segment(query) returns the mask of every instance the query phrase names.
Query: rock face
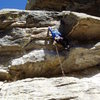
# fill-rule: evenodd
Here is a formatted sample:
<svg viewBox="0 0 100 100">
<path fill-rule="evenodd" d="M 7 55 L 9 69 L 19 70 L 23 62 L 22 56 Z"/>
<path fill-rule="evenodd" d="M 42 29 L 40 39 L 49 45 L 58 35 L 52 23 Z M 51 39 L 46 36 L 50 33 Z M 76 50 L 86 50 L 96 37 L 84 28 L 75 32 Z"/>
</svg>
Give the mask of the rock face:
<svg viewBox="0 0 100 100">
<path fill-rule="evenodd" d="M 52 78 L 46 79 L 48 78 L 41 78 L 27 79 L 10 83 L 0 83 L 0 89 L 1 89 L 0 93 L 1 99 L 13 100 L 17 99 L 28 100 L 91 100 L 91 99 L 95 100 L 99 100 L 100 98 L 100 74 L 95 74 L 97 75 L 90 77 L 92 78 L 83 78 L 81 79 L 73 77 L 66 77 Z"/>
<path fill-rule="evenodd" d="M 100 1 L 98 0 L 91 0 L 93 1 L 89 0 L 58 0 L 60 1 L 56 0 L 28 0 L 27 2 L 26 9 L 29 10 L 33 10 L 38 9 L 42 10 L 40 9 L 45 10 L 54 10 L 59 11 L 66 10 L 69 11 L 67 10 L 74 11 L 75 11 L 87 13 L 93 15 L 100 16 Z"/>
<path fill-rule="evenodd" d="M 72 41 L 70 41 L 70 45 L 72 46 L 69 52 L 64 50 L 64 48 L 60 46 L 57 47 L 59 51 L 59 55 L 61 62 L 63 66 L 63 69 L 65 73 L 66 74 L 73 71 L 81 70 L 92 67 L 96 67 L 96 66 L 100 65 L 100 46 L 98 42 L 98 39 L 100 39 L 100 34 L 99 36 L 100 30 L 99 28 L 100 24 L 100 19 L 97 17 L 95 17 L 84 14 L 72 12 L 68 12 L 38 11 L 31 11 L 11 10 L 1 10 L 0 13 L 0 21 L 2 24 L 0 27 L 0 64 L 1 68 L 6 71 L 1 71 L 1 75 L 5 78 L 4 79 L 0 78 L 2 80 L 10 80 L 8 79 L 14 80 L 33 77 L 49 77 L 62 75 L 62 72 L 60 62 L 56 51 L 55 46 L 52 45 L 52 39 L 47 37 L 47 32 L 48 26 L 52 26 L 53 28 L 58 27 L 64 36 L 65 37 L 70 36 L 68 37 L 72 39 Z M 80 43 L 82 39 L 86 41 L 88 40 L 87 44 L 84 42 Z"/>
<path fill-rule="evenodd" d="M 13 100 L 17 99 L 28 100 L 92 100 L 90 99 L 100 100 L 100 43 L 100 18 L 80 13 L 65 11 L 61 12 L 53 11 L 35 11 L 15 10 L 11 10 L 7 9 L 5 10 L 0 10 L 0 67 L 0 80 L 5 82 L 0 82 L 0 98 L 3 100 L 7 99 L 8 100 Z M 51 35 L 47 37 L 48 26 L 50 26 L 53 28 L 58 28 L 64 37 L 69 39 L 71 47 L 69 51 L 65 50 L 63 46 L 59 45 L 54 46 Z M 62 77 L 62 72 L 63 70 L 66 76 Z M 76 2 L 83 3 L 83 1 L 74 0 Z M 88 1 L 84 1 L 87 5 L 89 0 Z M 10 83 L 6 83 L 7 79 Z M 59 2 L 62 6 L 61 0 Z M 10 82 L 15 80 L 17 82 Z M 49 1 L 53 3 L 53 0 Z M 58 50 L 59 56 L 57 53 Z"/>
<path fill-rule="evenodd" d="M 98 17 L 96 17 L 84 14 L 83 13 L 69 12 L 69 14 L 65 12 L 62 13 L 66 16 L 63 16 L 62 21 L 61 19 L 61 24 L 59 30 L 62 32 L 60 33 L 67 34 L 68 34 L 68 36 L 66 35 L 68 37 L 72 39 L 80 40 L 81 41 L 92 40 L 94 40 L 92 41 L 97 40 L 95 41 L 100 40 L 100 27 L 99 29 L 100 25 L 100 18 Z"/>
<path fill-rule="evenodd" d="M 57 53 L 55 51 L 53 52 L 50 51 L 50 53 L 48 50 L 50 50 L 54 48 L 51 44 L 47 46 L 46 43 L 47 30 L 48 26 L 55 26 L 59 25 L 59 21 L 55 20 L 58 18 L 56 18 L 58 13 L 45 11 L 32 11 L 34 12 L 27 11 L 11 10 L 7 9 L 9 10 L 1 10 L 0 13 L 0 22 L 2 23 L 0 27 L 0 61 L 1 67 L 6 67 L 6 68 L 9 72 L 8 66 L 10 66 L 13 59 L 17 59 L 18 57 L 22 57 L 28 53 L 35 50 L 40 50 L 40 52 L 41 54 L 41 50 L 39 49 L 43 49 L 43 50 L 47 48 L 47 52 L 48 55 L 53 55 L 53 53 Z M 38 53 L 34 54 L 33 53 L 33 58 L 35 57 L 34 56 Z M 33 63 L 34 62 L 35 62 L 38 60 L 34 61 L 35 59 L 33 59 Z M 44 50 L 42 53 L 44 52 L 44 56 L 45 55 L 45 51 Z M 24 58 L 27 59 L 27 58 L 28 57 Z M 45 58 L 46 57 L 42 58 L 45 59 Z M 37 59 L 39 58 L 35 58 Z M 28 62 L 30 62 L 29 60 Z M 11 73 L 10 71 L 9 73 Z M 43 54 L 42 55 L 40 54 L 42 56 Z M 30 58 L 30 55 L 29 56 Z M 41 59 L 40 60 L 41 62 Z"/>
</svg>

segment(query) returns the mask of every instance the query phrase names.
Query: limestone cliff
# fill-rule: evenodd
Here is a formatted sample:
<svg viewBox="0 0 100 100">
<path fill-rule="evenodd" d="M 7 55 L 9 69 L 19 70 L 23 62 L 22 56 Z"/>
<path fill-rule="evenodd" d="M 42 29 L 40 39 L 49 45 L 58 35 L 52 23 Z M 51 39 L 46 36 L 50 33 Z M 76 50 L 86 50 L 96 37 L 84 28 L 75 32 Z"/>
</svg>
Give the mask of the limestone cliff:
<svg viewBox="0 0 100 100">
<path fill-rule="evenodd" d="M 86 7 L 88 8 L 87 12 L 97 15 L 98 14 L 91 11 L 90 12 L 90 8 L 93 7 L 94 3 L 99 2 L 99 1 L 93 0 L 91 3 L 90 0 L 84 0 L 84 2 L 81 0 L 72 0 L 68 1 L 62 0 L 49 0 L 44 0 L 45 5 L 38 5 L 42 0 L 34 0 L 29 2 L 33 2 L 32 6 L 29 6 L 33 8 L 27 8 L 28 9 L 38 9 L 36 8 L 42 9 L 42 8 L 51 10 L 55 9 L 59 11 L 52 11 L 38 10 L 28 11 L 24 10 L 6 9 L 0 10 L 0 81 L 1 79 L 0 86 L 0 98 L 3 100 L 13 100 L 17 99 L 28 100 L 100 100 L 100 71 L 100 18 L 82 13 L 75 12 L 69 11 L 60 11 L 60 7 L 68 9 L 66 4 L 69 2 L 70 8 L 73 10 L 75 6 L 70 5 L 71 3 L 78 6 L 80 11 L 81 4 L 83 6 L 82 11 L 84 12 Z M 70 51 L 65 50 L 62 46 L 57 45 L 58 50 L 60 59 L 60 62 L 57 53 L 56 48 L 53 44 L 52 37 L 47 37 L 48 26 L 51 26 L 53 28 L 57 28 L 63 35 L 63 36 L 68 38 L 70 43 Z M 57 8 L 52 8 L 51 4 L 55 5 L 57 2 Z M 65 76 L 62 75 L 61 62 L 63 69 Z M 47 7 L 48 3 L 50 3 L 51 8 Z M 77 7 L 75 10 L 76 11 Z M 27 6 L 28 7 L 28 3 Z"/>
<path fill-rule="evenodd" d="M 64 71 L 66 74 L 73 71 L 80 70 L 91 67 L 95 67 L 99 65 L 100 63 L 100 57 L 99 53 L 100 51 L 99 46 L 95 46 L 95 47 L 96 48 L 92 49 L 96 43 L 97 43 L 100 38 L 100 27 L 99 29 L 100 23 L 100 19 L 97 17 L 95 17 L 79 13 L 71 12 L 65 12 L 35 11 L 30 11 L 10 10 L 1 10 L 0 13 L 0 22 L 2 23 L 0 27 L 0 53 L 1 61 L 0 59 L 1 68 L 4 68 L 6 71 L 4 75 L 5 78 L 3 80 L 10 78 L 11 80 L 14 79 L 21 79 L 29 77 L 36 77 L 43 76 L 48 77 L 62 75 L 61 71 L 60 64 L 56 51 L 55 46 L 52 45 L 52 39 L 47 38 L 47 32 L 48 26 L 56 27 L 57 28 L 58 27 L 60 31 L 64 31 L 61 33 L 64 34 L 65 37 L 69 36 L 71 48 L 69 52 L 63 49 L 65 48 L 61 47 L 58 47 L 61 63 L 62 61 Z M 60 20 L 62 20 L 61 22 L 60 24 Z M 91 23 L 94 22 L 94 24 Z M 49 42 L 49 44 L 46 43 Z"/>
</svg>

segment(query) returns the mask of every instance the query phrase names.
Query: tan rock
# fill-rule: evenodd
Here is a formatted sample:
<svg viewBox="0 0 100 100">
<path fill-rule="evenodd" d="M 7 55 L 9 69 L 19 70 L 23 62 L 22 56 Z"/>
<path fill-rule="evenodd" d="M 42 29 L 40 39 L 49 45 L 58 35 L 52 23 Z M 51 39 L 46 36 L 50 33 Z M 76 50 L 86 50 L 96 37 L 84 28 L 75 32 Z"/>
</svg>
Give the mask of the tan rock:
<svg viewBox="0 0 100 100">
<path fill-rule="evenodd" d="M 58 26 L 59 26 L 59 19 L 63 18 L 62 19 L 61 24 L 59 28 L 60 31 L 64 32 L 65 37 L 67 37 L 67 35 L 74 40 L 84 41 L 88 43 L 77 42 L 79 43 L 74 42 L 74 43 L 69 52 L 65 51 L 64 48 L 60 47 L 58 48 L 59 52 L 59 55 L 65 74 L 70 73 L 73 71 L 77 71 L 89 68 L 98 66 L 100 63 L 100 52 L 98 44 L 97 46 L 98 41 L 96 41 L 100 38 L 99 34 L 100 30 L 99 26 L 100 22 L 100 18 L 88 15 L 82 13 L 68 12 L 64 11 L 66 12 L 40 11 L 31 11 L 11 10 L 1 10 L 0 13 L 2 17 L 4 12 L 5 17 L 6 16 L 10 15 L 4 20 L 16 21 L 9 25 L 3 28 L 0 26 L 1 28 L 0 33 L 0 64 L 7 67 L 7 69 L 9 65 L 8 74 L 12 75 L 11 76 L 11 80 L 21 79 L 29 77 L 50 77 L 55 76 L 62 75 L 62 72 L 59 59 L 58 60 L 58 56 L 56 52 L 55 46 L 52 45 L 52 40 L 47 37 L 47 32 L 48 26 L 52 26 L 54 28 Z M 92 40 L 92 43 L 89 41 Z M 0 20 L 3 22 L 1 19 Z"/>
<path fill-rule="evenodd" d="M 0 81 L 10 80 L 10 75 L 6 67 L 0 65 Z"/>
<path fill-rule="evenodd" d="M 69 55 L 68 56 L 66 60 L 64 60 L 63 65 L 63 67 L 66 73 L 75 70 L 73 71 L 78 70 L 86 69 L 86 68 L 98 66 L 100 64 L 99 60 L 100 62 L 100 52 L 99 54 L 100 50 L 98 49 L 99 50 L 93 49 L 89 49 L 81 48 L 78 48 L 71 50 Z"/>
<path fill-rule="evenodd" d="M 63 33 L 68 34 L 68 36 L 72 39 L 74 39 L 84 41 L 89 40 L 87 41 L 91 40 L 96 41 L 94 40 L 98 41 L 100 38 L 100 27 L 99 29 L 100 25 L 100 18 L 98 17 L 91 16 L 86 14 L 73 12 L 69 12 L 69 14 L 67 13 L 66 15 L 66 12 L 63 12 L 64 16 L 65 15 L 62 20 L 60 28 L 60 31 Z"/>
<path fill-rule="evenodd" d="M 41 49 L 42 50 L 35 50 L 19 58 L 12 60 L 11 65 L 9 67 L 9 72 L 11 75 L 12 76 L 16 77 L 20 79 L 20 78 L 33 77 L 43 76 L 48 77 L 57 75 L 61 74 L 61 70 L 59 66 L 60 65 L 59 58 L 57 56 L 56 52 L 52 51 L 49 51 Z M 63 63 L 64 57 L 63 55 L 60 55 L 60 59 Z M 18 77 L 17 75 L 18 72 Z"/>
<path fill-rule="evenodd" d="M 72 11 L 83 12 L 88 14 L 97 15 L 95 16 L 100 16 L 100 1 L 98 0 L 91 0 L 93 1 L 89 0 L 83 0 L 85 1 L 81 0 L 58 0 L 60 1 L 54 0 L 27 0 L 26 10 L 42 10 L 40 9 L 45 10 L 50 10 L 61 11 L 66 10 L 64 11 L 68 10 L 66 11 Z"/>
</svg>

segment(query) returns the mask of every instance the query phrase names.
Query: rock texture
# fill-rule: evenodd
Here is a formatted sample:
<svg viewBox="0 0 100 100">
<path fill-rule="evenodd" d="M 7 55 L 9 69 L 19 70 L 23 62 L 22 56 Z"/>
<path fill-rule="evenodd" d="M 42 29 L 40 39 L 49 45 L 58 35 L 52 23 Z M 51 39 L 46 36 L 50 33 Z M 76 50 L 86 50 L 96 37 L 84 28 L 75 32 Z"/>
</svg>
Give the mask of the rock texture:
<svg viewBox="0 0 100 100">
<path fill-rule="evenodd" d="M 11 10 L 1 10 L 0 13 L 0 21 L 2 24 L 0 27 L 0 65 L 2 70 L 0 72 L 2 76 L 0 80 L 14 80 L 33 77 L 49 77 L 62 75 L 62 72 L 60 67 L 60 63 L 56 50 L 55 46 L 52 45 L 52 39 L 47 37 L 47 32 L 48 26 L 52 26 L 53 28 L 57 28 L 57 26 L 62 33 L 63 33 L 64 37 L 67 37 L 67 35 L 72 39 L 70 42 L 71 48 L 69 52 L 65 50 L 62 46 L 57 46 L 57 47 L 59 51 L 59 56 L 63 66 L 63 69 L 65 73 L 66 74 L 73 71 L 81 70 L 92 67 L 96 67 L 96 66 L 100 65 L 100 45 L 98 41 L 100 38 L 99 34 L 100 30 L 99 28 L 100 24 L 100 19 L 97 17 L 90 16 L 85 14 L 72 12 L 68 12 L 38 11 L 31 11 Z M 80 40 L 89 41 L 85 43 L 84 41 L 81 42 Z"/>
<path fill-rule="evenodd" d="M 1 88 L 0 94 L 0 98 L 4 100 L 6 99 L 9 100 L 21 99 L 22 100 L 91 100 L 91 99 L 95 100 L 99 100 L 100 98 L 100 74 L 96 74 L 96 75 L 89 78 L 85 78 L 85 77 L 80 79 L 76 77 L 68 77 L 50 78 L 33 78 L 33 79 L 31 78 L 23 80 L 10 83 L 6 83 L 0 82 L 0 90 Z"/>
<path fill-rule="evenodd" d="M 45 48 L 45 38 L 47 34 L 47 25 L 55 25 L 56 21 L 56 19 L 54 24 L 53 22 L 53 18 L 51 18 L 52 14 L 54 15 L 53 12 L 49 13 L 48 11 L 47 14 L 44 10 L 44 12 L 40 11 L 29 12 L 25 11 L 9 10 L 1 10 L 0 13 L 0 22 L 3 24 L 0 27 L 0 60 L 1 68 L 4 67 L 5 67 L 7 71 L 9 71 L 8 67 L 13 59 L 20 57 L 29 52 L 31 52 L 28 50 L 33 50 L 33 51 L 37 49 Z M 8 78 L 4 78 L 4 80 L 6 79 Z M 35 28 L 38 27 L 40 28 Z M 40 18 L 41 16 L 41 20 Z M 37 26 L 36 24 L 37 22 Z M 42 24 L 42 28 L 41 26 Z M 49 20 L 51 21 L 48 21 Z M 30 58 L 30 55 L 29 56 Z"/>
<path fill-rule="evenodd" d="M 100 16 L 100 1 L 98 0 L 91 0 L 93 1 L 89 0 L 58 0 L 60 1 L 56 0 L 27 0 L 27 1 L 26 9 L 29 10 L 33 10 L 38 9 L 42 10 L 40 9 L 45 10 L 54 10 L 59 11 L 66 10 L 69 11 L 67 10 L 73 11 L 82 12 L 98 16 Z"/>
<path fill-rule="evenodd" d="M 64 15 L 61 21 L 61 24 L 59 30 L 62 32 L 60 33 L 67 34 L 69 35 L 67 36 L 66 34 L 66 37 L 68 37 L 75 40 L 75 39 L 78 40 L 82 41 L 86 40 L 84 41 L 94 40 L 92 41 L 96 40 L 96 41 L 100 39 L 100 27 L 99 29 L 100 25 L 100 18 L 98 17 L 91 16 L 83 13 L 69 12 L 69 14 L 65 12 L 63 12 L 63 16 L 64 14 L 65 16 Z"/>
<path fill-rule="evenodd" d="M 5 10 L 0 10 L 0 68 L 0 99 L 5 100 L 45 100 L 100 100 L 100 44 L 99 39 L 100 41 L 100 18 L 81 13 L 72 12 L 66 11 L 59 12 L 55 11 L 43 11 L 37 10 L 35 11 L 16 10 L 11 10 L 7 9 Z M 94 9 L 94 11 L 99 11 L 99 5 L 99 1 L 81 0 L 72 0 L 61 3 L 66 0 L 52 0 L 44 0 L 45 5 L 42 4 L 42 0 L 38 0 L 38 2 L 33 0 L 28 3 L 33 2 L 32 7 L 30 4 L 30 9 L 34 9 L 41 8 L 52 10 L 54 9 L 59 10 L 64 9 L 68 10 L 71 7 L 73 11 L 79 8 L 78 12 L 79 11 L 89 12 L 96 15 L 90 8 L 96 6 L 98 9 Z M 54 28 L 58 28 L 62 35 L 70 40 L 70 45 L 71 47 L 69 51 L 65 50 L 61 45 L 54 46 L 51 35 L 48 38 L 47 36 L 48 25 Z M 62 70 L 63 70 L 66 76 L 62 76 Z M 58 47 L 59 55 L 57 55 L 57 49 Z M 50 3 L 50 8 L 48 7 L 48 3 Z M 41 7 L 39 4 L 41 1 Z M 62 62 L 62 68 L 60 67 Z M 55 7 L 56 8 L 52 8 L 52 6 Z M 98 6 L 97 7 L 97 2 L 98 2 Z M 56 5 L 57 2 L 57 7 Z"/>
</svg>

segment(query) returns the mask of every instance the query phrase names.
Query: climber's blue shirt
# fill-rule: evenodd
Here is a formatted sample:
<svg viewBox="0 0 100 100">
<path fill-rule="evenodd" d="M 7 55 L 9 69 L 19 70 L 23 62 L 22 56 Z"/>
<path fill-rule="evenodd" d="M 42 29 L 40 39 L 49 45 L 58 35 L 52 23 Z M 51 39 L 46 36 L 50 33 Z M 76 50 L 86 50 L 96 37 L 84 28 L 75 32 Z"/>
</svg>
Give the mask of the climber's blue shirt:
<svg viewBox="0 0 100 100">
<path fill-rule="evenodd" d="M 61 33 L 56 29 L 57 30 L 53 30 L 53 29 L 49 27 L 48 29 L 51 33 L 54 40 L 56 38 L 54 37 L 60 38 L 61 37 Z"/>
</svg>

